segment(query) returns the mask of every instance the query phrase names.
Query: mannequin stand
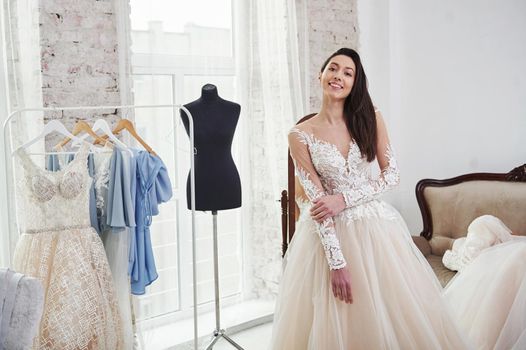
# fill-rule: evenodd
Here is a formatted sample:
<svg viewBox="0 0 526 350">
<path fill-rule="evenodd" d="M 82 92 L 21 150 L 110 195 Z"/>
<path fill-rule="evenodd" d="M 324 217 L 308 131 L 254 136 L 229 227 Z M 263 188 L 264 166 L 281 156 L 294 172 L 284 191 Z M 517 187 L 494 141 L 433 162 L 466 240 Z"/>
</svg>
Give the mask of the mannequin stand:
<svg viewBox="0 0 526 350">
<path fill-rule="evenodd" d="M 222 337 L 227 341 L 234 347 L 239 350 L 245 350 L 228 336 L 226 334 L 225 330 L 221 329 L 220 322 L 220 307 L 219 284 L 218 253 L 217 230 L 217 211 L 212 211 L 213 221 L 213 232 L 214 266 L 214 274 L 215 296 L 215 305 L 216 327 L 212 334 L 212 340 L 206 348 L 206 350 L 211 350 L 217 341 Z"/>
</svg>

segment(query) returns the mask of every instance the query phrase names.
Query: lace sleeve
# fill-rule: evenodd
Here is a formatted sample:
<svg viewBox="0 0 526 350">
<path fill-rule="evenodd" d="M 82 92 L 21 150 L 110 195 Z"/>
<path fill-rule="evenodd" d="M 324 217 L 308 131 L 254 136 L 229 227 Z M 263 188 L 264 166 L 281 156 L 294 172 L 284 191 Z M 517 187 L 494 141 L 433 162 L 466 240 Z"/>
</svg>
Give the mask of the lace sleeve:
<svg viewBox="0 0 526 350">
<path fill-rule="evenodd" d="M 400 176 L 397 162 L 392 149 L 384 122 L 381 114 L 377 110 L 377 128 L 378 132 L 377 151 L 377 158 L 381 171 L 377 179 L 372 179 L 365 183 L 360 183 L 353 186 L 348 190 L 342 192 L 347 208 L 354 207 L 377 198 L 382 194 L 398 186 L 400 180 Z"/>
<path fill-rule="evenodd" d="M 313 165 L 307 145 L 309 145 L 305 135 L 297 129 L 292 129 L 289 135 L 289 145 L 291 156 L 295 165 L 295 173 L 304 190 L 306 196 L 311 203 L 315 200 L 325 195 L 321 182 Z M 346 262 L 341 251 L 339 241 L 336 234 L 333 218 L 328 218 L 320 224 L 316 222 L 316 225 L 330 270 L 340 269 L 346 266 Z"/>
</svg>

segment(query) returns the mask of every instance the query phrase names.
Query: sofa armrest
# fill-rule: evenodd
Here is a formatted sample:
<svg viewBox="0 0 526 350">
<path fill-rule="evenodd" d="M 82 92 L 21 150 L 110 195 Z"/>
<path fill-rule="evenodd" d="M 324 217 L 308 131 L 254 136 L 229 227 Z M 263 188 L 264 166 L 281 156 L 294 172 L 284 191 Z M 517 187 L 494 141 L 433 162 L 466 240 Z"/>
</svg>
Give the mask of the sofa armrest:
<svg viewBox="0 0 526 350">
<path fill-rule="evenodd" d="M 431 254 L 431 247 L 429 243 L 424 237 L 420 236 L 412 236 L 412 238 L 416 246 L 417 246 L 424 256 L 427 256 Z"/>
</svg>

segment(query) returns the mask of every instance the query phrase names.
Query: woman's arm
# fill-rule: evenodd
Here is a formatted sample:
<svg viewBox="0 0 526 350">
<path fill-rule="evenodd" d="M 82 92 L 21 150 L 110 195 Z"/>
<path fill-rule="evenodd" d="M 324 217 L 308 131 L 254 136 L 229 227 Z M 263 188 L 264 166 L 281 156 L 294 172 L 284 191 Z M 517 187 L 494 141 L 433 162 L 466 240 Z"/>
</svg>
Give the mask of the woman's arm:
<svg viewBox="0 0 526 350">
<path fill-rule="evenodd" d="M 311 203 L 326 194 L 317 173 L 313 165 L 307 145 L 307 141 L 304 135 L 296 129 L 292 129 L 288 137 L 290 153 L 295 165 L 295 173 L 304 191 L 306 196 Z M 324 249 L 329 268 L 333 270 L 341 269 L 346 266 L 346 262 L 341 251 L 339 241 L 337 237 L 332 217 L 330 217 L 316 224 L 319 236 Z"/>
</svg>

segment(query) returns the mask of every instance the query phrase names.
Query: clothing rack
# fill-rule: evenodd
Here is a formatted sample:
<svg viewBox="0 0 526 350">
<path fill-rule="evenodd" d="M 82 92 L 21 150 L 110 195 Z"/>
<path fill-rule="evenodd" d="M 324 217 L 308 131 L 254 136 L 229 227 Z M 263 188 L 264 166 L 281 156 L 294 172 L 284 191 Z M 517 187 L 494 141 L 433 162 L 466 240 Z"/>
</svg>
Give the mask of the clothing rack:
<svg viewBox="0 0 526 350">
<path fill-rule="evenodd" d="M 11 123 L 17 120 L 26 112 L 48 112 L 84 110 L 84 111 L 113 109 L 120 110 L 129 110 L 159 108 L 172 108 L 173 112 L 172 118 L 175 126 L 177 113 L 179 110 L 183 110 L 189 118 L 189 128 L 190 150 L 195 150 L 194 143 L 194 128 L 193 117 L 189 110 L 182 105 L 172 104 L 167 104 L 163 105 L 127 105 L 105 106 L 106 105 L 92 106 L 62 107 L 34 108 L 24 108 L 13 111 L 8 116 L 3 125 L 4 143 L 4 154 L 6 165 L 10 165 L 11 172 L 15 172 L 12 163 L 12 159 L 13 141 L 11 137 Z M 198 350 L 198 322 L 197 303 L 196 244 L 196 231 L 195 216 L 196 212 L 195 205 L 195 152 L 191 151 L 190 162 L 190 183 L 191 205 L 191 221 L 192 243 L 192 267 L 193 289 L 194 350 Z M 10 197 L 8 193 L 8 205 L 7 207 L 8 227 L 12 227 L 13 213 L 12 205 L 15 203 L 9 203 Z M 8 171 L 5 181 L 6 188 L 9 188 L 10 182 L 10 175 Z M 8 250 L 10 253 L 11 247 L 11 236 L 8 229 Z"/>
</svg>

